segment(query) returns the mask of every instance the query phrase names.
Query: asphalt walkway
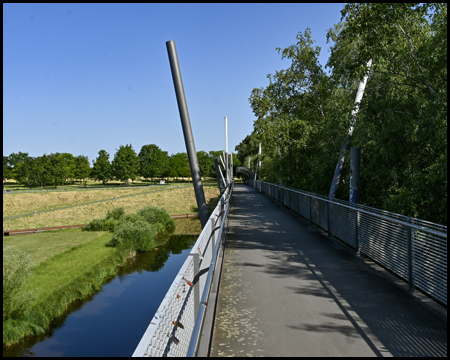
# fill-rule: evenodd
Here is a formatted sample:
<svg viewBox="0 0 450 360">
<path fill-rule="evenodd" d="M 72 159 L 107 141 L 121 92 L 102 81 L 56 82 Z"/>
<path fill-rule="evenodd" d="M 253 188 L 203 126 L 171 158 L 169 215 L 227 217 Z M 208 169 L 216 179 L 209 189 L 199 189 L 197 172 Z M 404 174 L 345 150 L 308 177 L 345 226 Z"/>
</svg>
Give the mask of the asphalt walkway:
<svg viewBox="0 0 450 360">
<path fill-rule="evenodd" d="M 216 312 L 210 356 L 447 356 L 447 321 L 436 316 L 420 306 L 409 294 L 365 264 L 336 241 L 330 239 L 314 226 L 294 215 L 280 204 L 247 186 L 236 186 L 234 191 Z"/>
</svg>

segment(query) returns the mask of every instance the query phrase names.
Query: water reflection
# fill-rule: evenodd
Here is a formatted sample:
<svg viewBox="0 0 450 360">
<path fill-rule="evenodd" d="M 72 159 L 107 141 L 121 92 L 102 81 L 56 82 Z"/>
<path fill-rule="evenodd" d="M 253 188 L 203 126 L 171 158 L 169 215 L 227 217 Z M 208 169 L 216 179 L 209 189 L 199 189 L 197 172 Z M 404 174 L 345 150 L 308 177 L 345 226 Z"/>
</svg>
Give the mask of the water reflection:
<svg viewBox="0 0 450 360">
<path fill-rule="evenodd" d="M 64 315 L 54 320 L 51 327 L 46 334 L 24 338 L 19 344 L 3 349 L 3 356 L 13 357 L 22 356 L 130 356 L 134 350 L 150 321 L 197 238 L 197 235 L 172 235 L 168 240 L 163 238 L 159 239 L 158 250 L 146 253 L 139 254 L 131 261 L 120 269 L 118 275 L 108 279 L 102 289 L 83 301 L 76 301 L 72 303 Z"/>
</svg>

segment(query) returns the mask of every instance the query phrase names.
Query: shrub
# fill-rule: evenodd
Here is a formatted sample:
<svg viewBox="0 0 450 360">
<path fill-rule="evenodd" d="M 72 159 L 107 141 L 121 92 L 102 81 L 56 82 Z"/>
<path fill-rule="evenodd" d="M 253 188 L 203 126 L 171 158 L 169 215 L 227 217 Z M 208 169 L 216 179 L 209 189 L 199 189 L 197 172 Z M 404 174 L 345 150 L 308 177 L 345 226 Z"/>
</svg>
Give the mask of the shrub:
<svg viewBox="0 0 450 360">
<path fill-rule="evenodd" d="M 103 230 L 107 231 L 114 232 L 115 228 L 115 223 L 119 220 L 115 220 L 114 218 L 107 218 L 104 222 L 104 226 Z"/>
<path fill-rule="evenodd" d="M 114 218 L 111 218 L 107 219 L 95 219 L 93 220 L 84 227 L 81 229 L 84 231 L 109 231 L 114 232 L 116 220 Z"/>
<path fill-rule="evenodd" d="M 128 249 L 135 251 L 149 251 L 154 249 L 155 245 L 154 239 L 157 234 L 158 227 L 141 220 L 134 222 L 126 222 L 117 227 L 108 245 L 114 246 L 125 247 Z"/>
<path fill-rule="evenodd" d="M 118 207 L 107 211 L 106 219 L 113 219 L 117 220 L 121 218 L 125 213 L 124 208 L 122 207 Z"/>
<path fill-rule="evenodd" d="M 161 223 L 167 231 L 172 232 L 175 228 L 175 221 L 173 220 L 165 209 L 163 209 L 151 206 L 146 207 L 142 208 L 138 211 L 138 215 L 142 216 L 148 223 L 152 224 Z"/>
<path fill-rule="evenodd" d="M 105 223 L 105 219 L 95 219 L 82 228 L 83 231 L 100 231 L 104 230 Z"/>
<path fill-rule="evenodd" d="M 123 224 L 127 222 L 136 223 L 134 222 L 141 221 L 145 221 L 145 219 L 141 216 L 137 214 L 127 214 L 123 216 L 115 222 L 115 229 L 116 229 Z"/>
<path fill-rule="evenodd" d="M 31 291 L 24 291 L 24 286 L 30 278 L 32 274 L 32 266 L 29 255 L 23 251 L 13 251 L 10 246 L 6 246 L 3 250 L 3 320 L 4 320 L 14 317 L 23 313 L 29 303 L 33 299 L 33 295 Z"/>
</svg>

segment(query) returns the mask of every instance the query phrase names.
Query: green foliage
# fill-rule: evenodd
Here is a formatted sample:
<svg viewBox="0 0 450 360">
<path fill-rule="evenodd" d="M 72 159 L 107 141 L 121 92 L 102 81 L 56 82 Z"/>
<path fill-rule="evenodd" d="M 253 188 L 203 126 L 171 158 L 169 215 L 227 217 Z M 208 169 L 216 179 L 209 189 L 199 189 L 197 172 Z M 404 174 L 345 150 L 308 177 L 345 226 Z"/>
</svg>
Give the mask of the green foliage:
<svg viewBox="0 0 450 360">
<path fill-rule="evenodd" d="M 172 154 L 169 160 L 169 169 L 167 175 L 168 176 L 177 178 L 178 177 L 186 177 L 190 176 L 190 170 L 189 161 L 187 153 L 178 153 L 176 154 Z"/>
<path fill-rule="evenodd" d="M 124 146 L 121 145 L 117 151 L 114 158 L 112 162 L 112 173 L 116 179 L 120 180 L 125 182 L 128 187 L 129 183 L 129 179 L 134 180 L 138 177 L 140 167 L 139 163 L 139 159 L 131 144 Z"/>
<path fill-rule="evenodd" d="M 90 223 L 86 224 L 82 229 L 84 231 L 100 231 L 104 230 L 104 227 L 105 219 L 93 219 Z"/>
<path fill-rule="evenodd" d="M 155 237 L 159 229 L 159 226 L 152 225 L 145 221 L 140 220 L 135 222 L 126 222 L 117 227 L 109 243 L 110 246 L 118 246 L 129 249 L 133 251 L 144 251 L 142 252 L 153 250 L 155 246 Z"/>
<path fill-rule="evenodd" d="M 6 246 L 3 250 L 3 320 L 5 320 L 19 316 L 25 311 L 28 305 L 33 298 L 33 293 L 30 291 L 24 291 L 24 288 L 32 275 L 32 267 L 29 255 L 23 251 L 13 251 L 10 246 Z"/>
<path fill-rule="evenodd" d="M 155 207 L 151 206 L 147 206 L 138 210 L 137 214 L 143 218 L 150 224 L 161 223 L 167 231 L 172 232 L 175 228 L 175 221 L 173 220 L 165 209 Z"/>
<path fill-rule="evenodd" d="M 19 164 L 23 162 L 29 157 L 28 153 L 23 153 L 19 151 L 18 153 L 11 153 L 8 157 L 8 166 L 12 169 L 13 169 Z"/>
<path fill-rule="evenodd" d="M 5 181 L 7 179 L 12 179 L 13 173 L 11 167 L 10 169 L 9 164 L 8 158 L 7 156 L 3 156 L 3 181 Z"/>
<path fill-rule="evenodd" d="M 161 209 L 156 207 L 148 206 L 139 210 L 137 214 L 125 214 L 123 207 L 116 208 L 107 212 L 106 218 L 93 220 L 83 228 L 83 231 L 110 231 L 115 233 L 107 245 L 114 246 L 119 246 L 119 251 L 127 249 L 131 251 L 149 251 L 153 249 L 160 236 L 172 233 L 175 229 L 175 222 L 170 216 L 165 209 Z"/>
<path fill-rule="evenodd" d="M 91 170 L 91 176 L 94 180 L 103 182 L 103 186 L 108 181 L 112 179 L 112 166 L 109 160 L 110 155 L 105 150 L 101 150 L 98 152 L 98 156 L 95 161 L 93 159 L 93 166 Z"/>
<path fill-rule="evenodd" d="M 127 214 L 125 215 L 124 215 L 119 219 L 115 221 L 115 226 L 114 230 L 115 230 L 120 226 L 125 223 L 130 222 L 135 223 L 133 222 L 144 221 L 146 220 L 141 216 L 137 214 Z"/>
<path fill-rule="evenodd" d="M 75 157 L 75 166 L 74 177 L 82 182 L 84 181 L 86 186 L 86 182 L 89 177 L 90 177 L 91 169 L 89 163 L 88 157 L 83 155 L 78 155 L 80 156 Z"/>
<path fill-rule="evenodd" d="M 367 60 L 373 61 L 363 99 L 360 104 L 350 146 L 361 147 L 361 161 L 360 200 L 363 204 L 443 224 L 447 222 L 447 4 L 410 4 L 360 3 L 345 5 L 342 11 L 342 21 L 328 31 L 327 37 L 331 44 L 331 53 L 327 65 L 329 72 L 324 71 L 318 61 L 321 49 L 315 45 L 309 29 L 298 33 L 296 43 L 284 49 L 277 49 L 283 58 L 291 59 L 291 65 L 285 70 L 275 71 L 275 75 L 268 75 L 269 86 L 253 89 L 249 101 L 256 118 L 253 132 L 236 147 L 240 161 L 246 167 L 251 156 L 253 172 L 257 159 L 258 142 L 262 143 L 262 168 L 258 171 L 263 180 L 277 183 L 282 180 L 285 185 L 325 195 L 328 194 L 341 145 L 347 137 L 358 84 L 367 70 Z M 348 199 L 349 168 L 348 153 L 336 197 Z"/>
<path fill-rule="evenodd" d="M 167 172 L 169 164 L 169 157 L 167 152 L 161 150 L 157 145 L 153 144 L 143 145 L 138 155 L 139 159 L 140 173 L 139 171 L 140 176 L 147 178 L 161 177 Z"/>
<path fill-rule="evenodd" d="M 198 151 L 197 153 L 197 157 L 199 165 L 200 171 L 200 175 L 203 177 L 215 177 L 215 172 L 214 163 L 212 157 L 209 156 L 207 152 L 203 151 Z"/>
<path fill-rule="evenodd" d="M 125 212 L 123 207 L 117 207 L 115 208 L 107 211 L 106 219 L 113 219 L 117 220 L 124 216 Z"/>
</svg>

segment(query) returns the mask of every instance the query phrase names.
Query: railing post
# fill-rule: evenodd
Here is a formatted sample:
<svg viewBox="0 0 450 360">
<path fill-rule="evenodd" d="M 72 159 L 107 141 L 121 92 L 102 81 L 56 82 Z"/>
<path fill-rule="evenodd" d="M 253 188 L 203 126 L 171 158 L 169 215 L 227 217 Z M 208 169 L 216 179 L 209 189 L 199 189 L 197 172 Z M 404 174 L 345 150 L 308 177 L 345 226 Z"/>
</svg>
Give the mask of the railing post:
<svg viewBox="0 0 450 360">
<path fill-rule="evenodd" d="M 329 238 L 331 235 L 331 228 L 330 215 L 330 211 L 331 203 L 329 202 L 327 202 L 327 230 Z"/>
<path fill-rule="evenodd" d="M 415 289 L 414 280 L 414 252 L 413 243 L 412 228 L 408 226 L 409 227 L 406 227 L 407 234 L 408 254 L 408 292 L 413 293 Z M 412 221 L 410 217 L 409 216 L 407 222 L 411 224 Z"/>
<path fill-rule="evenodd" d="M 356 217 L 355 222 L 355 241 L 356 253 L 357 255 L 361 255 L 361 252 L 359 244 L 359 230 L 360 218 L 360 214 L 358 210 L 355 210 Z"/>
<path fill-rule="evenodd" d="M 211 258 L 214 256 L 215 244 L 216 243 L 215 238 L 216 237 L 214 229 L 215 229 L 215 222 L 213 218 L 210 218 L 211 236 L 211 244 L 210 242 L 211 250 Z"/>
<path fill-rule="evenodd" d="M 193 287 L 194 295 L 194 319 L 198 318 L 197 317 L 200 304 L 200 287 L 198 283 Z M 194 267 L 194 277 L 199 271 L 199 254 L 200 253 L 196 252 L 194 253 L 188 254 L 193 257 Z"/>
</svg>

